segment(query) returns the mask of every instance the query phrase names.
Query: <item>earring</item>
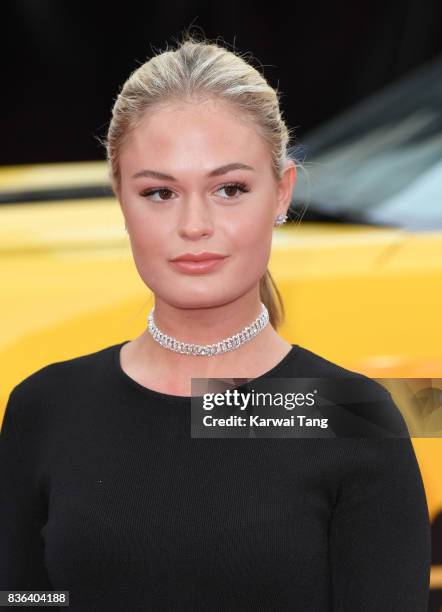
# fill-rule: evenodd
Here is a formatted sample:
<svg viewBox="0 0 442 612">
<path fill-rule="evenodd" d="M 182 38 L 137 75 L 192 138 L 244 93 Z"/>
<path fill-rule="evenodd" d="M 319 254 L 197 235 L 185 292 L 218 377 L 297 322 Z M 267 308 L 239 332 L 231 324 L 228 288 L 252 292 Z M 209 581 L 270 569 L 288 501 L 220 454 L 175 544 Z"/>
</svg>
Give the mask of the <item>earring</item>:
<svg viewBox="0 0 442 612">
<path fill-rule="evenodd" d="M 278 226 L 281 225 L 286 222 L 288 218 L 287 214 L 279 214 L 276 219 L 274 225 L 274 226 Z"/>
<path fill-rule="evenodd" d="M 125 223 L 125 232 L 127 232 L 128 231 L 127 226 Z"/>
</svg>

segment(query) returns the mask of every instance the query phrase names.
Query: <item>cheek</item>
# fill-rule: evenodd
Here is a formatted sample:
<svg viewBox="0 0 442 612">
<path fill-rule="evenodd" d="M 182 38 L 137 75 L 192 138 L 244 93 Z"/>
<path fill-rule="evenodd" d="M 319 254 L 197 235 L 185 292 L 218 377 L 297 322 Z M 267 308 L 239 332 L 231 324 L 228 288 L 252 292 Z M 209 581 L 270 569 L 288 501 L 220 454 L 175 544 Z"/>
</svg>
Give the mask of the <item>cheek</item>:
<svg viewBox="0 0 442 612">
<path fill-rule="evenodd" d="M 153 232 L 152 225 L 144 221 L 139 221 L 136 226 L 131 229 L 130 236 L 130 241 L 134 262 L 140 276 L 147 286 L 151 286 L 156 285 L 164 275 L 164 269 L 160 270 L 169 255 L 167 248 L 168 240 L 163 237 L 161 231 L 157 226 Z"/>
<path fill-rule="evenodd" d="M 236 228 L 232 232 L 231 241 L 233 254 L 237 255 L 237 263 L 246 275 L 252 270 L 256 271 L 257 275 L 264 274 L 267 266 L 270 255 L 272 243 L 272 229 L 271 222 L 267 215 L 263 215 L 262 218 L 254 217 L 248 220 L 247 224 L 240 230 Z"/>
</svg>

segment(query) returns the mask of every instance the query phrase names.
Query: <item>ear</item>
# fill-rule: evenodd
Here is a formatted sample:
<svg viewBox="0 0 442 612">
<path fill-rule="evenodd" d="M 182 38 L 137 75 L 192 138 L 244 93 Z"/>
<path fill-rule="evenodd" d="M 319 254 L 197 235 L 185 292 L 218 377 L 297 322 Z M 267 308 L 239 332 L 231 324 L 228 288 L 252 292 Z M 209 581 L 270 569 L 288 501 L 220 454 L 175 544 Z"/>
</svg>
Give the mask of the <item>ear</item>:
<svg viewBox="0 0 442 612">
<path fill-rule="evenodd" d="M 297 179 L 297 169 L 293 160 L 289 160 L 286 165 L 286 167 L 282 176 L 278 183 L 278 197 L 276 215 L 282 214 L 286 214 L 291 202 L 293 189 Z"/>
</svg>

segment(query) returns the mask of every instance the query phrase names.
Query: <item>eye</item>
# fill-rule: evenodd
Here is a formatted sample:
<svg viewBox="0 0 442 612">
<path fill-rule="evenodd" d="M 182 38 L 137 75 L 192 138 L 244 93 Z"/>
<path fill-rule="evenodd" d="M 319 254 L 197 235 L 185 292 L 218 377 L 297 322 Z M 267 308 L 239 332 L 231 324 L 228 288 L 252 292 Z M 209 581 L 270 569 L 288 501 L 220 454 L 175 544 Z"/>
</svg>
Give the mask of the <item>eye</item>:
<svg viewBox="0 0 442 612">
<path fill-rule="evenodd" d="M 238 191 L 238 190 L 242 193 L 246 193 L 250 190 L 249 189 L 244 183 L 236 182 L 238 183 L 228 183 L 221 186 L 218 190 L 225 189 L 235 190 Z M 230 197 L 226 199 L 236 199 L 236 197 L 240 197 L 238 195 L 234 198 Z"/>
<path fill-rule="evenodd" d="M 161 187 L 161 188 L 147 190 L 143 191 L 140 195 L 143 197 L 150 197 L 155 194 L 157 193 L 162 194 L 166 192 L 173 193 L 169 189 L 165 187 Z M 160 200 L 152 200 L 155 201 L 166 201 L 170 198 L 160 198 Z"/>
</svg>

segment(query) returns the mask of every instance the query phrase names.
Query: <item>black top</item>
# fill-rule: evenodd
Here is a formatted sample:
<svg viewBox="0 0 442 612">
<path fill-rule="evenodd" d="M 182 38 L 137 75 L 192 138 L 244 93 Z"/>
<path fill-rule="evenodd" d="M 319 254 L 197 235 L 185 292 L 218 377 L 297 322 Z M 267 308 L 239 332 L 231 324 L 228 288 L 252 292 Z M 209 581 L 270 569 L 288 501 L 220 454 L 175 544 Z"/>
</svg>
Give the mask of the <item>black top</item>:
<svg viewBox="0 0 442 612">
<path fill-rule="evenodd" d="M 430 523 L 422 479 L 410 438 L 283 438 L 195 438 L 190 435 L 190 398 L 160 393 L 142 386 L 121 369 L 120 343 L 98 351 L 43 367 L 15 386 L 9 397 L 0 438 L 1 501 L 0 506 L 0 590 L 69 590 L 71 611 L 264 611 L 355 612 L 378 611 L 427 612 L 430 565 Z M 389 393 L 376 381 L 341 367 L 297 344 L 264 378 L 355 376 L 370 381 L 390 411 L 399 412 Z"/>
</svg>

